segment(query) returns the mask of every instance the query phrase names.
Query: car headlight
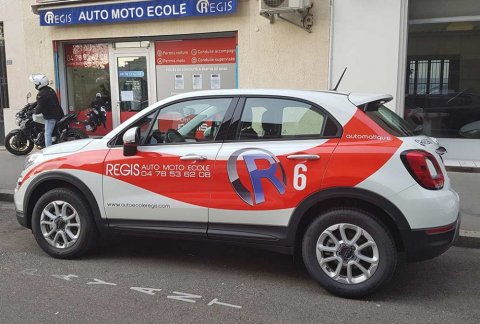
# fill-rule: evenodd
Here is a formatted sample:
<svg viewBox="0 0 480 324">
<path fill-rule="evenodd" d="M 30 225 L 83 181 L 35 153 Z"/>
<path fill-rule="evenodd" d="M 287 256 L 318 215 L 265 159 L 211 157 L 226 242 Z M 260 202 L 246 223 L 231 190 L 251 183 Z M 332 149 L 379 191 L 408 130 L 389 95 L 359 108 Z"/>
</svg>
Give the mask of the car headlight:
<svg viewBox="0 0 480 324">
<path fill-rule="evenodd" d="M 34 153 L 29 155 L 25 158 L 24 165 L 24 170 L 35 164 L 39 160 L 42 155 L 41 153 Z"/>
</svg>

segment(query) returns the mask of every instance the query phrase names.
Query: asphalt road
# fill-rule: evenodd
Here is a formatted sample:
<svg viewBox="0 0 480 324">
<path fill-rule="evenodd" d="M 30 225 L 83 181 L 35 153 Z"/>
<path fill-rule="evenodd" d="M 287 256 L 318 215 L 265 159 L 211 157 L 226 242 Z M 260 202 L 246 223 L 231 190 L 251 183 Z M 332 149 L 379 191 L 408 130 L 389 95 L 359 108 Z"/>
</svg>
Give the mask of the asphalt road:
<svg viewBox="0 0 480 324">
<path fill-rule="evenodd" d="M 40 250 L 30 232 L 16 223 L 13 204 L 0 202 L 0 323 L 70 323 L 74 322 L 157 323 L 345 323 L 477 323 L 480 318 L 479 302 L 480 298 L 480 250 L 454 247 L 441 257 L 427 262 L 403 265 L 390 284 L 378 293 L 364 300 L 347 300 L 330 295 L 310 279 L 302 266 L 293 264 L 291 257 L 265 251 L 239 247 L 184 241 L 124 237 L 105 240 L 87 257 L 74 261 L 54 260 Z"/>
</svg>

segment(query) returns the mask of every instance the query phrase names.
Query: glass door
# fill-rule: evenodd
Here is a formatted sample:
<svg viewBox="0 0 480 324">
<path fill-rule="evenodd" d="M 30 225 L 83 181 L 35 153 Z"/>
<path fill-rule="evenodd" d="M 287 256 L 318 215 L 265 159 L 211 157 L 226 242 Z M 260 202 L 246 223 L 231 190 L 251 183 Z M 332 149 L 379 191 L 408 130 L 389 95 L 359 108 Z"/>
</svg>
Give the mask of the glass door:
<svg viewBox="0 0 480 324">
<path fill-rule="evenodd" d="M 148 78 L 147 57 L 145 56 L 118 56 L 116 60 L 117 70 L 118 93 L 120 113 L 120 122 L 124 121 L 136 113 L 149 106 Z"/>
<path fill-rule="evenodd" d="M 155 87 L 155 74 L 150 68 L 155 65 L 150 62 L 150 48 L 119 48 L 113 50 L 112 59 L 113 65 L 112 78 L 112 107 L 114 118 L 114 126 L 118 125 L 155 102 L 156 96 L 154 89 Z"/>
</svg>

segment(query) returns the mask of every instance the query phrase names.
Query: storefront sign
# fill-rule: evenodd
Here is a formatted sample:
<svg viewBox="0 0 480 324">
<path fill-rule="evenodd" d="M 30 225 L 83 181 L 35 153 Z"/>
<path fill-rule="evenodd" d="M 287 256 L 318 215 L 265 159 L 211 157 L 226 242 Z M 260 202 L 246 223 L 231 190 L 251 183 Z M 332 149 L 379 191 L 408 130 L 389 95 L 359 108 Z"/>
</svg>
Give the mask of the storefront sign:
<svg viewBox="0 0 480 324">
<path fill-rule="evenodd" d="M 128 78 L 143 78 L 145 74 L 144 71 L 119 71 L 119 77 Z"/>
<path fill-rule="evenodd" d="M 155 50 L 156 65 L 188 65 L 221 64 L 236 63 L 236 38 L 214 38 L 209 40 L 199 39 L 172 41 L 161 41 L 155 43 Z"/>
<path fill-rule="evenodd" d="M 113 23 L 120 22 L 175 18 L 195 16 L 206 16 L 230 14 L 236 12 L 237 0 L 154 0 L 150 1 L 140 1 L 84 6 L 53 9 L 48 9 L 40 8 L 40 26 L 56 26 L 78 24 Z"/>
<path fill-rule="evenodd" d="M 221 38 L 195 39 L 171 41 L 159 41 L 155 42 L 156 75 L 157 83 L 157 98 L 162 99 L 172 95 L 197 90 L 224 89 L 237 87 L 237 75 L 236 54 L 237 42 L 236 37 L 223 37 Z"/>
</svg>

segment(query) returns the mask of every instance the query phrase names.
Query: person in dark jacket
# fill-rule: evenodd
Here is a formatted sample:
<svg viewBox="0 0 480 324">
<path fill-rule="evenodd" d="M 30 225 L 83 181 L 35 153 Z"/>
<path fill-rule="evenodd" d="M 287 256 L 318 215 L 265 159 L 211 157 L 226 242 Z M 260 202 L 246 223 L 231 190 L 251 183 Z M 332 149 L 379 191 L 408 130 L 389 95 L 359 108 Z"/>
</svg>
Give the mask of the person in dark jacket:
<svg viewBox="0 0 480 324">
<path fill-rule="evenodd" d="M 35 114 L 43 114 L 45 121 L 45 147 L 52 145 L 52 135 L 56 122 L 64 116 L 64 112 L 59 103 L 56 93 L 52 88 L 48 86 L 49 82 L 48 78 L 44 75 L 39 74 L 30 76 L 30 80 L 35 84 L 35 87 L 38 91 L 37 98 L 36 96 L 37 105 L 35 109 Z"/>
</svg>

